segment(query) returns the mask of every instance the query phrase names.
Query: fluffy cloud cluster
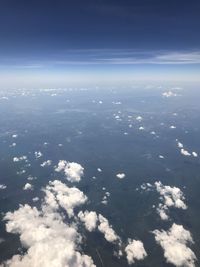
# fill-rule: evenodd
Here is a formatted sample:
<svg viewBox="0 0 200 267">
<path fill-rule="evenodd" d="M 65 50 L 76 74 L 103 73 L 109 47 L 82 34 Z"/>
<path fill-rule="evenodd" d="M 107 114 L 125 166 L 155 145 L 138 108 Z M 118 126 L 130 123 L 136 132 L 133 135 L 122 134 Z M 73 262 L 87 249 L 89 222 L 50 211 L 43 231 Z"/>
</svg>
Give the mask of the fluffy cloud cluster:
<svg viewBox="0 0 200 267">
<path fill-rule="evenodd" d="M 67 224 L 65 215 L 58 212 L 61 207 L 67 210 L 70 208 L 70 215 L 72 212 L 74 207 L 84 202 L 85 201 L 80 201 L 79 197 L 84 195 L 80 193 L 74 195 L 74 188 L 72 188 L 72 193 L 66 185 L 58 181 L 54 181 L 49 184 L 45 190 L 46 196 L 40 210 L 35 207 L 32 207 L 28 205 L 21 205 L 19 209 L 13 212 L 8 212 L 3 219 L 7 221 L 6 226 L 7 232 L 17 234 L 19 234 L 22 246 L 28 250 L 24 255 L 15 255 L 9 260 L 3 263 L 5 267 L 47 267 L 51 266 L 60 267 L 94 267 L 92 258 L 80 252 L 81 237 L 74 224 Z"/>
<path fill-rule="evenodd" d="M 33 190 L 33 185 L 29 184 L 31 183 L 26 183 L 24 187 L 23 186 L 23 190 Z"/>
<path fill-rule="evenodd" d="M 125 173 L 119 173 L 115 176 L 120 179 L 126 178 L 125 177 Z"/>
<path fill-rule="evenodd" d="M 140 122 L 144 119 L 140 116 L 137 116 L 136 119 L 136 120 Z"/>
<path fill-rule="evenodd" d="M 55 171 L 60 172 L 64 172 L 65 175 L 67 180 L 71 182 L 79 182 L 84 174 L 84 169 L 80 164 L 73 162 L 68 162 L 64 160 L 60 160 L 56 168 L 55 167 Z"/>
<path fill-rule="evenodd" d="M 51 160 L 46 160 L 48 161 L 45 161 L 39 165 L 42 167 L 50 166 L 52 162 Z"/>
<path fill-rule="evenodd" d="M 3 190 L 7 188 L 7 186 L 3 184 L 0 184 L 0 190 Z"/>
<path fill-rule="evenodd" d="M 162 203 L 160 203 L 157 209 L 158 212 L 161 218 L 161 219 L 166 220 L 169 218 L 166 212 L 167 212 L 169 207 L 173 207 L 183 209 L 187 209 L 187 207 L 185 203 L 184 202 L 185 198 L 182 191 L 177 187 L 165 186 L 159 181 L 160 182 L 155 182 L 155 186 L 157 191 L 160 195 L 161 197 Z"/>
<path fill-rule="evenodd" d="M 183 148 L 182 147 L 180 151 L 182 155 L 187 156 L 191 156 L 191 155 L 188 151 Z"/>
<path fill-rule="evenodd" d="M 13 162 L 17 162 L 25 160 L 27 163 L 27 156 L 22 156 L 18 157 L 14 157 L 13 159 Z"/>
<path fill-rule="evenodd" d="M 154 230 L 153 233 L 155 235 L 155 239 L 159 245 L 163 248 L 164 252 L 164 256 L 166 259 L 166 261 L 178 267 L 181 266 L 190 267 L 194 267 L 195 265 L 196 257 L 194 253 L 187 245 L 193 243 L 193 240 L 189 231 L 184 229 L 183 225 L 178 225 L 174 223 L 171 228 L 167 231 L 162 230 L 160 231 L 158 230 Z"/>
<path fill-rule="evenodd" d="M 125 252 L 127 256 L 127 257 L 128 264 L 132 264 L 136 261 L 134 260 L 143 260 L 147 255 L 147 254 L 144 248 L 143 243 L 139 240 L 133 240 L 129 239 L 128 241 L 128 245 L 125 248 Z"/>
<path fill-rule="evenodd" d="M 109 242 L 113 243 L 120 240 L 119 236 L 116 234 L 111 225 L 109 225 L 109 223 L 107 219 L 103 216 L 100 213 L 98 217 L 99 219 L 99 223 L 100 223 L 98 227 L 98 230 L 104 234 L 105 239 Z"/>
<path fill-rule="evenodd" d="M 37 159 L 43 156 L 44 155 L 40 152 L 42 151 L 37 151 L 35 152 L 34 153 L 34 154 L 36 158 Z"/>
<path fill-rule="evenodd" d="M 182 143 L 177 140 L 179 139 L 176 139 L 178 148 L 180 148 L 180 153 L 184 156 L 189 156 L 198 157 L 198 153 L 194 151 L 192 152 L 190 152 L 185 149 L 184 148 L 183 144 Z"/>
<path fill-rule="evenodd" d="M 159 215 L 162 220 L 168 220 L 169 218 L 168 211 L 169 213 L 169 208 L 173 207 L 176 208 L 183 209 L 183 210 L 187 209 L 187 206 L 184 201 L 185 201 L 185 198 L 183 192 L 177 187 L 173 187 L 166 185 L 168 186 L 163 185 L 160 181 L 156 181 L 154 184 L 146 183 L 142 184 L 140 188 L 143 190 L 147 191 L 151 191 L 156 189 L 160 196 L 161 203 L 159 203 L 157 207 L 157 211 Z"/>
<path fill-rule="evenodd" d="M 173 91 L 165 91 L 167 92 L 163 92 L 162 95 L 164 97 L 168 97 L 166 98 L 177 96 L 177 94 L 172 92 Z"/>
<path fill-rule="evenodd" d="M 70 218 L 74 215 L 74 209 L 79 206 L 84 204 L 87 200 L 87 198 L 82 191 L 75 187 L 69 187 L 57 180 L 52 181 L 54 182 L 49 182 L 49 185 L 44 190 L 46 194 L 45 199 L 46 202 L 50 208 L 56 210 L 59 206 L 63 208 L 67 213 Z"/>
<path fill-rule="evenodd" d="M 83 212 L 81 210 L 78 214 L 79 219 L 84 223 L 86 229 L 91 232 L 91 231 L 95 230 L 97 225 L 98 217 L 96 213 L 97 212 L 91 211 L 92 212 L 87 211 Z"/>
<path fill-rule="evenodd" d="M 102 233 L 107 241 L 111 243 L 117 243 L 118 240 L 118 245 L 122 244 L 121 243 L 121 240 L 117 234 L 115 232 L 107 219 L 102 215 L 101 214 L 97 215 L 96 212 L 92 211 L 91 212 L 87 211 L 83 212 L 82 211 L 78 213 L 79 220 L 80 219 L 84 224 L 86 229 L 91 232 L 92 231 L 94 231 L 97 227 L 98 225 L 98 230 Z"/>
</svg>

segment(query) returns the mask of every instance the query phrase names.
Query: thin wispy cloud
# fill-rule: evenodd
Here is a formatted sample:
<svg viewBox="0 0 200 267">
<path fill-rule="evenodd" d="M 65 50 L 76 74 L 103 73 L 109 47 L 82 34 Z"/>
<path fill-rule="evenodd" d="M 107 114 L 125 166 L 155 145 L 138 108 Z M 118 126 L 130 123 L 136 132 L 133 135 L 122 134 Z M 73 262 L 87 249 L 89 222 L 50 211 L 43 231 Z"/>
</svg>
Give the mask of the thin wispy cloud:
<svg viewBox="0 0 200 267">
<path fill-rule="evenodd" d="M 77 49 L 72 50 L 65 50 L 57 54 L 52 55 L 47 58 L 38 57 L 38 61 L 37 59 L 32 60 L 31 58 L 23 59 L 23 62 L 19 60 L 17 65 L 12 60 L 1 60 L 0 68 L 8 67 L 14 69 L 31 69 L 59 67 L 63 68 L 68 66 L 97 65 L 159 65 L 183 65 L 200 64 L 200 51 L 146 51 L 126 49 Z"/>
</svg>

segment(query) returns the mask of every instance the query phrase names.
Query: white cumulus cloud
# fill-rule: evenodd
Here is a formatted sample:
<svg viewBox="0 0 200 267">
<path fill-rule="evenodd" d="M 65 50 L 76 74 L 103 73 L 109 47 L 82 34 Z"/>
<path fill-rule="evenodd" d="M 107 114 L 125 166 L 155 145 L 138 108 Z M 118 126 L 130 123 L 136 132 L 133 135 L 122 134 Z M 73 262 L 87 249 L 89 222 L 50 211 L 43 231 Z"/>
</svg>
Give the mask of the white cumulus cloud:
<svg viewBox="0 0 200 267">
<path fill-rule="evenodd" d="M 166 259 L 166 261 L 178 267 L 184 266 L 187 267 L 195 267 L 195 265 L 196 257 L 194 253 L 187 245 L 193 243 L 193 240 L 191 235 L 189 231 L 185 229 L 182 225 L 178 225 L 174 223 L 171 228 L 167 231 L 161 230 L 154 230 L 153 233 L 155 235 L 155 239 L 159 245 L 163 248 L 164 252 L 164 256 Z"/>
<path fill-rule="evenodd" d="M 181 148 L 181 151 L 180 151 L 182 155 L 187 156 L 191 156 L 191 155 L 188 151 L 183 148 Z"/>
<path fill-rule="evenodd" d="M 139 240 L 133 240 L 129 239 L 128 241 L 128 245 L 125 248 L 125 252 L 127 256 L 126 255 L 128 263 L 128 264 L 132 264 L 136 261 L 134 260 L 143 260 L 147 255 L 147 254 L 144 248 L 143 243 Z"/>
<path fill-rule="evenodd" d="M 37 159 L 43 156 L 44 155 L 40 152 L 42 151 L 37 151 L 35 152 L 34 153 L 34 154 L 36 158 Z"/>
<path fill-rule="evenodd" d="M 78 232 L 74 223 L 70 224 L 66 222 L 66 218 L 65 214 L 59 214 L 60 207 L 64 208 L 68 205 L 68 209 L 71 205 L 71 209 L 75 206 L 80 204 L 80 200 L 69 191 L 70 189 L 62 183 L 58 181 L 52 181 L 44 191 L 47 194 L 40 209 L 25 204 L 20 206 L 19 209 L 13 212 L 7 212 L 4 218 L 7 222 L 6 227 L 7 232 L 19 235 L 22 246 L 27 250 L 25 254 L 15 255 L 10 259 L 3 263 L 5 267 L 54 267 L 95 267 L 92 258 L 82 253 L 80 247 L 82 240 L 81 236 Z M 51 201 L 49 196 L 50 192 L 53 195 Z M 56 205 L 52 205 L 53 197 Z M 75 199 L 70 201 L 70 196 Z"/>
<path fill-rule="evenodd" d="M 7 186 L 3 184 L 0 184 L 0 190 L 3 190 L 7 188 Z"/>
<path fill-rule="evenodd" d="M 48 161 L 44 161 L 44 162 L 40 164 L 41 167 L 50 166 L 52 162 L 51 160 L 46 160 Z"/>
<path fill-rule="evenodd" d="M 64 172 L 65 175 L 67 180 L 71 182 L 79 182 L 84 174 L 84 169 L 80 164 L 73 162 L 68 162 L 64 160 L 60 160 L 56 168 L 55 167 L 55 171 L 60 172 Z"/>
<path fill-rule="evenodd" d="M 23 190 L 33 190 L 33 185 L 29 184 L 31 183 L 26 183 L 23 188 Z"/>
<path fill-rule="evenodd" d="M 115 176 L 120 179 L 126 178 L 125 177 L 125 173 L 119 173 Z"/>
<path fill-rule="evenodd" d="M 119 236 L 116 234 L 111 225 L 110 226 L 108 221 L 103 215 L 99 214 L 99 221 L 100 223 L 98 227 L 98 230 L 104 234 L 105 239 L 109 242 L 113 243 L 120 240 Z"/>
<path fill-rule="evenodd" d="M 160 195 L 162 201 L 163 202 L 158 205 L 157 211 L 159 214 L 161 218 L 161 219 L 166 220 L 168 219 L 168 216 L 166 212 L 167 212 L 170 207 L 173 207 L 181 209 L 187 209 L 187 207 L 185 203 L 184 202 L 185 198 L 182 191 L 177 187 L 166 186 L 164 185 L 159 181 L 160 182 L 155 182 L 155 186 L 157 191 Z"/>
<path fill-rule="evenodd" d="M 91 211 L 90 212 L 86 210 L 85 212 L 80 211 L 78 214 L 79 219 L 84 223 L 86 229 L 91 232 L 92 231 L 96 229 L 97 224 L 98 220 L 98 217 L 96 213 L 97 212 Z"/>
<path fill-rule="evenodd" d="M 177 94 L 169 90 L 169 91 L 164 92 L 163 91 L 162 96 L 167 98 L 177 96 Z"/>
</svg>

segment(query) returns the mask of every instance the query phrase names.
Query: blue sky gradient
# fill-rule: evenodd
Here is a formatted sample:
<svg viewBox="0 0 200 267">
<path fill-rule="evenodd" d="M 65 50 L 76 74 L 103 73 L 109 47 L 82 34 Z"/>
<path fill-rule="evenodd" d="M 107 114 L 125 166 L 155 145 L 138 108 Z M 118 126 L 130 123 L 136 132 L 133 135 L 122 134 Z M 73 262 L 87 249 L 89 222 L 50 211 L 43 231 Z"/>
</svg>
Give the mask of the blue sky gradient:
<svg viewBox="0 0 200 267">
<path fill-rule="evenodd" d="M 183 80 L 198 80 L 200 67 L 200 37 L 199 33 L 200 25 L 200 1 L 173 0 L 163 1 L 154 0 L 110 1 L 99 0 L 93 1 L 88 0 L 84 1 L 79 0 L 71 1 L 32 0 L 28 1 L 22 0 L 15 1 L 11 0 L 1 0 L 0 12 L 0 87 L 15 85 L 19 87 L 22 76 L 26 85 L 32 82 L 32 86 L 40 86 L 37 80 L 43 80 L 43 84 L 49 80 L 63 80 L 63 87 L 69 80 L 80 81 L 101 80 L 117 76 L 117 79 L 142 79 L 146 78 L 153 79 L 159 78 Z"/>
</svg>

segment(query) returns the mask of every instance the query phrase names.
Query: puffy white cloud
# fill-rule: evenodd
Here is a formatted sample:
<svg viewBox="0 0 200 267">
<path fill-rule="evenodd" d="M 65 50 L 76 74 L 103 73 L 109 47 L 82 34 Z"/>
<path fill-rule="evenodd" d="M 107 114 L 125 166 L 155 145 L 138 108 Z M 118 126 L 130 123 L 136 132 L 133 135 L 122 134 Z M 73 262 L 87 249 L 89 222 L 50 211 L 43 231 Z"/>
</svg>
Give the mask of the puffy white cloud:
<svg viewBox="0 0 200 267">
<path fill-rule="evenodd" d="M 197 153 L 193 151 L 192 153 L 193 157 L 198 157 L 198 154 Z"/>
<path fill-rule="evenodd" d="M 193 251 L 188 247 L 187 248 L 187 244 L 193 243 L 193 240 L 189 231 L 184 229 L 183 225 L 178 225 L 174 223 L 171 228 L 167 231 L 161 230 L 154 230 L 153 233 L 158 244 L 160 244 L 164 251 L 164 258 L 165 256 L 167 262 L 171 263 L 178 267 L 181 266 L 190 267 L 194 267 L 195 265 L 196 257 Z"/>
<path fill-rule="evenodd" d="M 143 190 L 148 191 L 152 191 L 154 188 L 159 193 L 160 197 L 159 200 L 160 198 L 161 203 L 159 203 L 156 209 L 159 215 L 162 220 L 168 220 L 169 218 L 168 211 L 169 213 L 169 208 L 173 207 L 176 208 L 183 209 L 183 210 L 187 209 L 187 206 L 184 201 L 185 201 L 185 198 L 183 192 L 177 187 L 173 187 L 166 185 L 168 186 L 163 185 L 160 181 L 156 181 L 153 185 L 149 183 L 144 183 L 139 187 Z"/>
<path fill-rule="evenodd" d="M 6 220 L 6 230 L 10 233 L 19 234 L 22 246 L 27 249 L 27 253 L 20 255 L 15 255 L 9 260 L 3 263 L 6 267 L 50 267 L 48 266 L 57 267 L 96 267 L 90 257 L 80 252 L 80 247 L 82 240 L 81 236 L 77 231 L 75 224 L 67 224 L 65 215 L 62 212 L 62 215 L 57 212 L 60 206 L 64 208 L 64 204 L 63 198 L 67 196 L 69 188 L 59 181 L 53 181 L 44 191 L 46 195 L 40 210 L 35 207 L 32 207 L 28 205 L 20 206 L 18 210 L 6 213 L 4 220 Z M 48 193 L 52 194 L 57 205 L 53 206 Z"/>
<path fill-rule="evenodd" d="M 180 142 L 177 143 L 177 144 L 179 148 L 183 148 L 183 144 Z"/>
<path fill-rule="evenodd" d="M 105 217 L 100 214 L 99 214 L 98 218 L 100 223 L 98 227 L 98 230 L 104 234 L 105 239 L 109 242 L 113 243 L 117 241 L 120 241 L 120 238 L 119 237 L 115 232 L 112 227 L 113 226 L 110 226 L 108 221 Z"/>
<path fill-rule="evenodd" d="M 40 200 L 39 199 L 38 197 L 34 197 L 32 200 L 34 201 L 32 202 L 36 202 Z"/>
<path fill-rule="evenodd" d="M 191 155 L 188 151 L 183 148 L 182 148 L 180 152 L 181 152 L 182 155 L 187 156 L 191 156 Z"/>
<path fill-rule="evenodd" d="M 37 151 L 35 152 L 34 153 L 34 154 L 36 158 L 37 159 L 43 156 L 44 155 L 40 152 L 42 151 Z"/>
<path fill-rule="evenodd" d="M 182 149 L 180 151 L 182 155 L 187 156 L 191 156 L 192 155 L 194 157 L 198 157 L 198 153 L 194 151 L 190 153 L 191 152 L 189 152 L 185 149 L 184 148 L 183 144 L 182 143 L 177 140 L 179 139 L 176 139 L 178 147 Z"/>
<path fill-rule="evenodd" d="M 97 168 L 98 173 L 99 172 L 102 172 L 102 169 L 101 168 Z"/>
<path fill-rule="evenodd" d="M 132 264 L 136 261 L 134 260 L 143 260 L 147 255 L 147 254 L 144 248 L 143 243 L 139 240 L 133 240 L 129 239 L 128 241 L 128 245 L 125 248 L 125 252 L 127 256 L 126 255 L 128 263 L 128 264 Z"/>
<path fill-rule="evenodd" d="M 16 145 L 16 143 L 14 142 L 9 146 L 11 147 L 15 147 Z"/>
<path fill-rule="evenodd" d="M 184 202 L 185 198 L 182 191 L 177 187 L 165 186 L 159 181 L 160 182 L 155 182 L 156 189 L 160 194 L 163 198 L 164 202 L 165 205 L 169 207 L 172 206 L 177 207 L 175 208 L 179 208 L 186 209 L 187 208 L 186 204 Z"/>
<path fill-rule="evenodd" d="M 167 92 L 163 92 L 162 95 L 164 97 L 168 97 L 166 98 L 171 97 L 177 96 L 177 94 L 172 92 L 173 91 L 165 91 Z"/>
<path fill-rule="evenodd" d="M 126 178 L 125 177 L 125 173 L 119 173 L 115 176 L 120 179 Z"/>
<path fill-rule="evenodd" d="M 19 136 L 17 134 L 13 134 L 12 137 L 13 138 L 17 138 Z"/>
<path fill-rule="evenodd" d="M 73 162 L 68 162 L 64 160 L 60 160 L 56 168 L 55 167 L 55 171 L 60 172 L 64 172 L 65 175 L 67 180 L 71 182 L 79 182 L 84 174 L 84 169 L 80 164 Z"/>
<path fill-rule="evenodd" d="M 90 212 L 86 210 L 85 212 L 80 211 L 78 214 L 79 219 L 84 223 L 86 229 L 91 232 L 91 231 L 95 230 L 97 225 L 98 217 L 96 213 L 97 212 L 92 211 Z"/>
<path fill-rule="evenodd" d="M 172 125 L 171 124 L 170 129 L 176 129 L 176 126 Z"/>
<path fill-rule="evenodd" d="M 3 190 L 7 188 L 7 186 L 3 184 L 0 184 L 0 190 Z"/>
<path fill-rule="evenodd" d="M 137 116 L 136 119 L 136 120 L 140 122 L 144 119 L 140 116 Z"/>
<path fill-rule="evenodd" d="M 38 179 L 36 178 L 38 177 L 34 177 L 29 175 L 27 179 L 28 180 L 30 181 Z"/>
<path fill-rule="evenodd" d="M 156 189 L 159 194 L 160 194 L 162 202 L 164 202 L 158 205 L 157 211 L 159 214 L 161 218 L 161 219 L 166 220 L 168 219 L 168 216 L 166 212 L 167 212 L 169 207 L 173 207 L 183 209 L 187 209 L 187 207 L 185 203 L 184 202 L 185 198 L 182 191 L 177 187 L 165 186 L 159 181 L 160 182 L 155 182 Z"/>
<path fill-rule="evenodd" d="M 48 161 L 45 161 L 39 165 L 42 167 L 49 166 L 53 163 L 52 162 L 51 160 L 46 160 Z"/>
<path fill-rule="evenodd" d="M 46 194 L 45 200 L 52 209 L 57 209 L 58 205 L 64 209 L 65 209 L 68 214 L 69 217 L 72 217 L 74 214 L 74 208 L 79 206 L 83 204 L 87 201 L 87 198 L 82 191 L 75 187 L 69 187 L 61 182 L 57 180 L 55 180 L 52 182 L 50 181 L 48 186 L 44 190 Z"/>
<path fill-rule="evenodd" d="M 23 188 L 23 190 L 33 190 L 33 185 L 29 184 L 31 183 L 26 183 Z"/>
<path fill-rule="evenodd" d="M 13 159 L 13 162 L 17 162 L 25 160 L 27 163 L 27 156 L 22 156 L 18 157 L 14 157 Z"/>
<path fill-rule="evenodd" d="M 140 125 L 139 130 L 144 130 L 144 128 L 145 127 L 141 126 Z"/>
</svg>

